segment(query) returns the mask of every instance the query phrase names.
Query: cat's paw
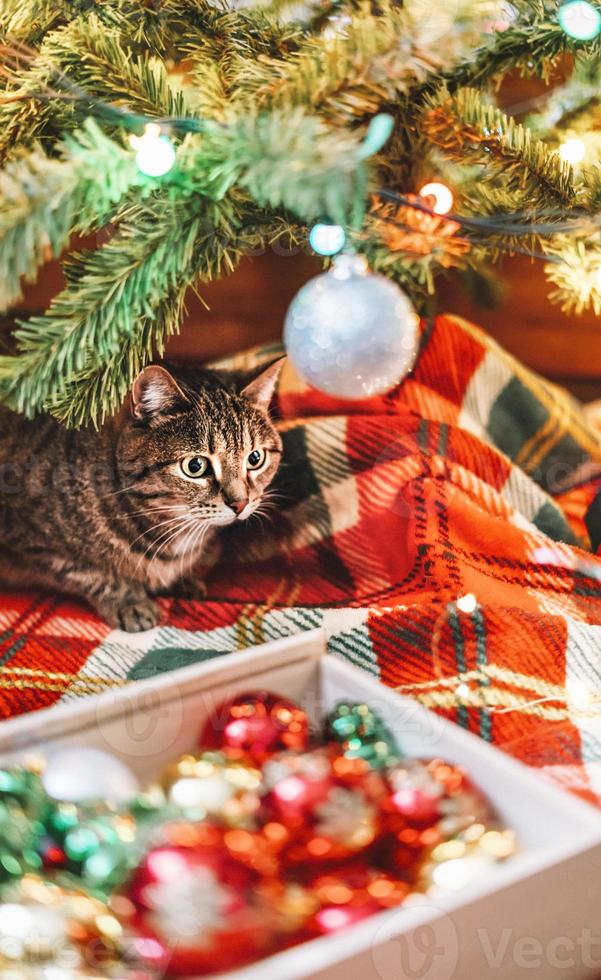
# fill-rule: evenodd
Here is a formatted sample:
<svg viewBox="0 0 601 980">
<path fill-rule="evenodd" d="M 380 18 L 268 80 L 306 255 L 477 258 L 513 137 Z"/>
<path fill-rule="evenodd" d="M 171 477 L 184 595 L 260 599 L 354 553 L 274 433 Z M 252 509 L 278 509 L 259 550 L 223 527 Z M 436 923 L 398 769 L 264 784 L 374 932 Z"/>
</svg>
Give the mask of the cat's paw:
<svg viewBox="0 0 601 980">
<path fill-rule="evenodd" d="M 145 599 L 132 600 L 125 602 L 116 609 L 113 617 L 116 628 L 132 633 L 150 630 L 158 624 L 160 617 L 159 606 L 149 598 Z"/>
<path fill-rule="evenodd" d="M 189 600 L 202 600 L 206 598 L 207 592 L 207 588 L 205 584 L 202 580 L 190 579 L 184 579 L 175 582 L 170 586 L 153 592 L 153 596 Z"/>
</svg>

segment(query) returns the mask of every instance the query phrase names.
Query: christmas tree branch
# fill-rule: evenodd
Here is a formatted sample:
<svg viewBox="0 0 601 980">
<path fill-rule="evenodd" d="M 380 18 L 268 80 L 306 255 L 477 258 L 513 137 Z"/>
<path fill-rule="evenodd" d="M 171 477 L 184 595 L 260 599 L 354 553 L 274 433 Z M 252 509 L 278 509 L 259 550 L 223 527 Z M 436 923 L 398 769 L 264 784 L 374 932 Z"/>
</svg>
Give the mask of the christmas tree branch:
<svg viewBox="0 0 601 980">
<path fill-rule="evenodd" d="M 69 426 L 79 427 L 91 421 L 97 426 L 121 405 L 137 374 L 151 358 L 163 355 L 165 340 L 178 330 L 185 310 L 185 299 L 189 284 L 199 281 L 207 281 L 232 272 L 243 255 L 254 251 L 267 240 L 280 237 L 288 226 L 277 219 L 266 224 L 262 215 L 257 214 L 255 223 L 251 220 L 242 228 L 212 233 L 205 228 L 200 230 L 181 281 L 174 281 L 172 291 L 162 299 L 149 315 L 143 315 L 135 322 L 133 331 L 121 338 L 119 348 L 111 356 L 100 361 L 92 356 L 88 360 L 83 370 L 74 376 L 62 390 L 53 393 L 46 406 L 61 422 Z"/>
<path fill-rule="evenodd" d="M 597 315 L 601 315 L 601 241 L 598 228 L 595 236 L 567 237 L 559 236 L 547 249 L 549 255 L 560 261 L 550 262 L 545 266 L 545 273 L 548 280 L 556 286 L 550 298 L 561 305 L 562 309 L 568 313 L 580 313 L 589 308 Z"/>
<path fill-rule="evenodd" d="M 328 128 L 319 118 L 298 108 L 288 112 L 281 110 L 266 114 L 250 110 L 227 126 L 208 124 L 204 136 L 190 137 L 181 154 L 182 176 L 211 196 L 221 197 L 230 186 L 236 184 L 248 192 L 259 206 L 274 210 L 285 209 L 305 221 L 324 215 L 346 225 L 352 214 L 364 206 L 365 196 L 364 170 L 361 162 L 362 134 Z"/>
<path fill-rule="evenodd" d="M 172 322 L 162 308 L 198 277 L 209 280 L 219 273 L 224 263 L 232 266 L 242 247 L 238 242 L 249 238 L 248 222 L 258 206 L 276 213 L 281 207 L 302 217 L 326 212 L 343 221 L 364 199 L 360 136 L 329 131 L 322 122 L 297 110 L 293 126 L 285 127 L 282 114 L 249 114 L 228 128 L 208 123 L 205 135 L 190 137 L 182 145 L 174 178 L 144 204 L 134 204 L 118 214 L 119 226 L 114 238 L 97 251 L 74 258 L 67 268 L 71 281 L 43 316 L 33 317 L 15 332 L 20 356 L 1 362 L 1 388 L 17 408 L 30 414 L 52 401 L 69 379 L 114 357 L 136 334 L 138 321 L 148 316 L 164 323 Z M 56 248 L 67 236 L 70 200 L 86 201 L 83 188 L 69 185 L 55 200 L 61 219 L 57 224 Z M 22 235 L 35 237 L 39 215 L 33 201 L 28 212 L 11 215 L 20 221 Z M 106 138 L 101 150 L 113 148 L 117 174 L 124 173 L 116 144 Z M 87 173 L 100 173 L 91 157 L 86 157 Z M 207 230 L 204 225 L 212 212 L 217 217 Z M 84 221 L 85 207 L 77 217 L 77 228 Z M 200 264 L 198 273 L 192 269 L 193 255 Z M 142 184 L 141 177 L 125 186 Z M 291 174 L 298 170 L 299 179 L 289 179 Z M 255 247 L 258 233 L 251 233 Z M 7 215 L 7 236 L 11 232 Z"/>
<path fill-rule="evenodd" d="M 429 70 L 440 65 L 438 59 L 415 49 L 416 38 L 412 37 L 411 22 L 403 9 L 384 3 L 375 15 L 365 5 L 347 14 L 344 30 L 307 38 L 300 48 L 284 58 L 262 59 L 258 62 L 247 61 L 241 66 L 237 81 L 238 94 L 265 108 L 302 105 L 348 120 L 374 114 L 384 102 L 392 101 L 418 78 L 425 78 Z"/>
<path fill-rule="evenodd" d="M 421 130 L 427 140 L 456 162 L 479 164 L 482 168 L 477 178 L 481 181 L 497 181 L 500 194 L 502 188 L 511 202 L 513 210 L 528 209 L 533 212 L 537 209 L 568 210 L 577 203 L 577 194 L 571 167 L 541 141 L 532 138 L 530 131 L 490 103 L 484 102 L 476 89 L 461 89 L 451 96 L 445 89 L 432 100 L 422 119 Z"/>
<path fill-rule="evenodd" d="M 129 43 L 123 43 L 118 30 L 111 30 L 94 14 L 90 13 L 84 18 L 78 18 L 60 31 L 55 32 L 48 38 L 44 48 L 45 55 L 82 89 L 93 93 L 96 99 L 126 105 L 130 111 L 155 117 L 166 116 L 184 117 L 188 114 L 184 96 L 181 91 L 175 91 L 171 86 L 164 63 L 156 59 L 151 61 L 132 52 Z"/>
<path fill-rule="evenodd" d="M 563 55 L 581 54 L 591 58 L 598 57 L 601 52 L 601 39 L 583 42 L 574 40 L 562 29 L 557 19 L 557 5 L 551 12 L 547 7 L 537 13 L 531 11 L 493 36 L 493 42 L 482 45 L 444 75 L 444 81 L 449 91 L 453 92 L 462 87 L 482 87 L 488 82 L 518 68 L 525 75 L 538 75 L 547 79 L 552 68 Z"/>
<path fill-rule="evenodd" d="M 61 392 L 68 381 L 90 367 L 105 363 L 118 354 L 124 341 L 134 333 L 141 317 L 153 318 L 183 280 L 188 284 L 189 268 L 201 222 L 197 216 L 176 212 L 158 222 L 158 211 L 153 208 L 144 211 L 137 208 L 130 219 L 106 245 L 96 251 L 79 256 L 69 284 L 52 302 L 46 314 L 32 317 L 14 333 L 20 350 L 18 357 L 0 359 L 0 388 L 10 396 L 11 403 L 28 415 L 41 410 Z"/>
<path fill-rule="evenodd" d="M 104 135 L 91 119 L 80 132 L 65 141 L 63 159 L 53 160 L 45 156 L 40 149 L 35 149 L 0 172 L 0 263 L 3 273 L 0 283 L 0 310 L 5 309 L 22 296 L 22 278 L 28 282 L 34 281 L 39 266 L 50 257 L 59 257 L 74 232 L 84 232 L 101 227 L 130 188 L 141 182 L 141 177 L 130 153 L 121 149 Z"/>
</svg>

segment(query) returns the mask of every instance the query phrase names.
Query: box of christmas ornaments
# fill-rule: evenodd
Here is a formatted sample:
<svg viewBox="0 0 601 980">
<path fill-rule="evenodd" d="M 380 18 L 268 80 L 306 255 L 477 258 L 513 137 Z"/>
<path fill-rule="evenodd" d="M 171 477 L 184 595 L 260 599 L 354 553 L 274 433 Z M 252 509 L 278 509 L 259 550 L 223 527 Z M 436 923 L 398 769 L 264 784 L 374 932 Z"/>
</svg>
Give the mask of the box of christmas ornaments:
<svg viewBox="0 0 601 980">
<path fill-rule="evenodd" d="M 2 724 L 0 731 L 0 970 L 3 980 L 155 980 L 159 978 L 221 976 L 243 980 L 352 980 L 548 977 L 585 978 L 599 970 L 601 887 L 601 820 L 596 812 L 482 741 L 383 686 L 360 670 L 326 653 L 325 635 L 316 632 L 266 645 Z"/>
</svg>

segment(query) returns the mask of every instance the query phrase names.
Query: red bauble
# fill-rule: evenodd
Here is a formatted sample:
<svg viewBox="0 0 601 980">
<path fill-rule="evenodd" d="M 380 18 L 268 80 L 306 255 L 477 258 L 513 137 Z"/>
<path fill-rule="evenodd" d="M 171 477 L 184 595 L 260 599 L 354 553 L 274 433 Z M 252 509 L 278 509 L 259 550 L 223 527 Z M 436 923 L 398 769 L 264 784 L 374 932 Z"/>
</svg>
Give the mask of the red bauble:
<svg viewBox="0 0 601 980">
<path fill-rule="evenodd" d="M 382 779 L 364 760 L 347 758 L 337 747 L 330 746 L 303 753 L 288 752 L 275 755 L 264 766 L 264 783 L 267 791 L 263 799 L 265 820 L 283 828 L 283 861 L 294 865 L 344 859 L 362 852 L 372 844 L 379 831 L 378 797 L 385 791 Z"/>
<path fill-rule="evenodd" d="M 306 887 L 319 903 L 320 907 L 305 929 L 316 935 L 339 931 L 383 909 L 395 907 L 403 902 L 409 891 L 409 886 L 382 870 L 355 862 L 351 864 L 342 865 L 332 872 L 325 874 L 321 872 L 309 878 L 306 883 Z"/>
<path fill-rule="evenodd" d="M 428 761 L 405 760 L 389 768 L 385 776 L 387 793 L 381 800 L 383 825 L 388 834 L 383 835 L 378 844 L 378 855 L 381 862 L 408 881 L 415 882 L 419 877 L 421 867 L 434 847 L 443 841 L 453 838 L 475 822 L 485 822 L 491 819 L 490 808 L 485 798 L 472 784 L 461 767 L 436 759 Z"/>
<path fill-rule="evenodd" d="M 382 804 L 385 811 L 398 819 L 397 823 L 419 826 L 429 826 L 436 822 L 441 815 L 441 805 L 445 792 L 445 787 L 441 781 L 436 779 L 426 763 L 408 759 L 398 763 L 388 769 L 385 777 L 389 793 Z"/>
<path fill-rule="evenodd" d="M 251 868 L 236 860 L 224 844 L 224 830 L 205 824 L 196 825 L 196 840 L 192 831 L 195 825 L 189 825 L 189 846 L 167 844 L 155 848 L 147 854 L 129 881 L 125 893 L 135 909 L 130 923 L 137 935 L 135 950 L 142 959 L 173 976 L 201 975 L 235 967 L 269 953 L 275 941 L 276 929 L 276 914 L 267 907 L 260 893 L 260 876 Z"/>
<path fill-rule="evenodd" d="M 284 697 L 265 691 L 245 693 L 224 704 L 205 725 L 200 741 L 201 746 L 237 749 L 243 751 L 256 761 L 261 762 L 274 752 L 286 749 L 303 751 L 307 747 L 309 738 L 309 727 L 306 713 L 292 701 Z"/>
<path fill-rule="evenodd" d="M 443 838 L 448 839 L 464 831 L 474 823 L 487 823 L 493 821 L 495 817 L 493 809 L 485 795 L 473 783 L 463 768 L 438 759 L 433 759 L 427 763 L 428 772 L 443 789 L 443 797 L 439 807 L 440 815 L 439 827 Z"/>
</svg>

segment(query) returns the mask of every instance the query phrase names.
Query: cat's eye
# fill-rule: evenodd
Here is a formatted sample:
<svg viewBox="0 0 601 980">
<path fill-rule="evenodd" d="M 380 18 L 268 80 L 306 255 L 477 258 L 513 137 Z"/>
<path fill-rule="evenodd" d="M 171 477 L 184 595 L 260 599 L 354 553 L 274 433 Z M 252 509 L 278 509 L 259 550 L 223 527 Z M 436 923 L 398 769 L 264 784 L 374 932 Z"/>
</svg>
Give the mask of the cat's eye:
<svg viewBox="0 0 601 980">
<path fill-rule="evenodd" d="M 246 461 L 247 469 L 254 470 L 261 468 L 265 461 L 266 457 L 266 451 L 263 449 L 254 449 L 248 456 Z"/>
<path fill-rule="evenodd" d="M 185 476 L 193 479 L 197 479 L 202 477 L 208 475 L 211 466 L 209 458 L 199 455 L 185 457 L 180 464 L 181 469 Z"/>
</svg>

